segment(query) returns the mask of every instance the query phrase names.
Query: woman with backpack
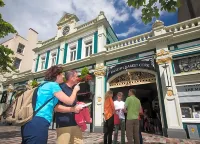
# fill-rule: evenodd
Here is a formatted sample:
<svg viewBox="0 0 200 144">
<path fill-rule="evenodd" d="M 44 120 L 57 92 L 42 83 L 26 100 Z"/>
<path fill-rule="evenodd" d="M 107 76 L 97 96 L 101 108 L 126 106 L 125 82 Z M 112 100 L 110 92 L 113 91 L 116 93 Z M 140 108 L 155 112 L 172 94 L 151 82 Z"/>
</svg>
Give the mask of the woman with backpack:
<svg viewBox="0 0 200 144">
<path fill-rule="evenodd" d="M 77 84 L 74 88 L 73 92 L 71 96 L 67 96 L 61 89 L 59 85 L 59 84 L 63 82 L 63 71 L 62 67 L 54 66 L 53 66 L 47 70 L 45 74 L 45 80 L 38 89 L 37 94 L 37 98 L 35 107 L 35 111 L 38 111 L 35 115 L 31 120 L 21 127 L 22 140 L 22 144 L 47 144 L 48 136 L 48 131 L 50 124 L 52 121 L 52 117 L 54 109 L 59 100 L 64 103 L 69 105 L 73 103 L 76 97 L 77 93 L 80 89 L 79 85 Z M 74 109 L 76 108 L 70 107 L 66 107 L 66 109 Z M 76 109 L 78 108 L 81 109 L 80 106 L 77 106 Z"/>
</svg>

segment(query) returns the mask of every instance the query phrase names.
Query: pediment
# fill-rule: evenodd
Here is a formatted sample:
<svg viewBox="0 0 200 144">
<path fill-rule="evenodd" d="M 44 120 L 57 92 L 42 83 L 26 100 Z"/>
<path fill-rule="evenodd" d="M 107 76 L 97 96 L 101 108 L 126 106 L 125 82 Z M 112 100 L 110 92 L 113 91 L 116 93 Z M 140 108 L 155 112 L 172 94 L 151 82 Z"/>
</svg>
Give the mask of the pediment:
<svg viewBox="0 0 200 144">
<path fill-rule="evenodd" d="M 77 16 L 73 14 L 65 13 L 60 19 L 57 23 L 58 26 L 63 24 L 68 23 L 69 24 L 72 20 L 79 21 L 79 20 Z"/>
</svg>

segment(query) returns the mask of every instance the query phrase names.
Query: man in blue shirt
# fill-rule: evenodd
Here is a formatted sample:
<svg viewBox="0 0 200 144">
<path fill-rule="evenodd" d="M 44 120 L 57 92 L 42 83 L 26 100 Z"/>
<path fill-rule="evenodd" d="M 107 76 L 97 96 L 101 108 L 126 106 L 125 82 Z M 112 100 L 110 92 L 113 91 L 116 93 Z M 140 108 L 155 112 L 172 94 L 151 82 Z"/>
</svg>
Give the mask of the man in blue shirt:
<svg viewBox="0 0 200 144">
<path fill-rule="evenodd" d="M 76 106 L 76 101 L 71 105 L 67 105 L 61 102 L 60 101 L 56 107 L 55 106 L 56 115 L 55 113 L 56 118 L 56 122 L 57 130 L 56 128 L 57 134 L 58 144 L 81 144 L 83 143 L 83 139 L 82 132 L 77 124 L 75 120 L 75 113 L 78 113 L 81 109 L 81 107 L 80 106 Z M 73 91 L 73 86 L 77 84 L 78 80 L 78 75 L 76 71 L 72 70 L 65 73 L 66 83 L 61 84 L 60 86 L 65 94 L 69 96 L 71 96 L 71 95 Z"/>
</svg>

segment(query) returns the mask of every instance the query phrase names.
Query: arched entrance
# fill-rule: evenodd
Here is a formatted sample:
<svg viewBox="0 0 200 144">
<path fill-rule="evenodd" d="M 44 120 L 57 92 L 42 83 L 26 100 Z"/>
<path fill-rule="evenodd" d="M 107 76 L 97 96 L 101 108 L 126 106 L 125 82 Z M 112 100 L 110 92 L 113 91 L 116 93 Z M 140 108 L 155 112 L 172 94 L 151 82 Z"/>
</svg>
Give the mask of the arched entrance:
<svg viewBox="0 0 200 144">
<path fill-rule="evenodd" d="M 142 106 L 145 111 L 147 110 L 146 114 L 148 115 L 148 120 L 150 120 L 146 122 L 146 118 L 144 121 L 144 118 L 141 126 L 143 130 L 152 133 L 162 133 L 162 122 L 160 112 L 161 107 L 159 101 L 160 94 L 159 92 L 159 88 L 157 84 L 157 75 L 155 71 L 144 69 L 134 68 L 136 69 L 131 69 L 122 71 L 114 75 L 107 80 L 107 89 L 111 89 L 114 93 L 114 100 L 116 100 L 116 96 L 117 92 L 123 92 L 124 96 L 124 100 L 127 98 L 129 89 L 136 89 L 136 96 L 140 99 Z M 155 116 L 155 111 L 157 116 L 158 114 L 158 120 Z M 148 126 L 144 128 L 144 124 L 148 124 Z M 157 121 L 154 120 L 156 119 Z"/>
</svg>

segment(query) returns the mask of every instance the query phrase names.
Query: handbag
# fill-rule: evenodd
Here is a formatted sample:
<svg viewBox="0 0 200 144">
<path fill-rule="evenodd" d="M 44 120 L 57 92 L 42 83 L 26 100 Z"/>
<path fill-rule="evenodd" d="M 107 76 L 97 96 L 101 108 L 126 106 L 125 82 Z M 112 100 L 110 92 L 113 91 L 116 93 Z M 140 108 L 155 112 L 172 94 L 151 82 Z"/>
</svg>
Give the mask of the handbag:
<svg viewBox="0 0 200 144">
<path fill-rule="evenodd" d="M 120 120 L 118 114 L 114 114 L 114 125 L 116 125 L 120 124 Z"/>
</svg>

